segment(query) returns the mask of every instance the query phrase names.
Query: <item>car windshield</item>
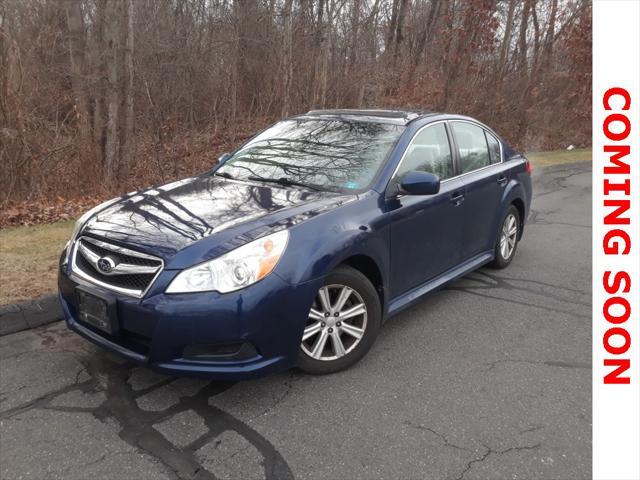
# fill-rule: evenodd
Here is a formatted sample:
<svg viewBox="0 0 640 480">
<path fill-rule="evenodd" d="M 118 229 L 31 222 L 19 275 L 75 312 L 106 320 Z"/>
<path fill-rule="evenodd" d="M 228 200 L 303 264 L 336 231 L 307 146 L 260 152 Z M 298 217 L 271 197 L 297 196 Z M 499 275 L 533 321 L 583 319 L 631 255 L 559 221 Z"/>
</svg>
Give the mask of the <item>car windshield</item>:
<svg viewBox="0 0 640 480">
<path fill-rule="evenodd" d="M 338 190 L 354 190 L 366 188 L 372 181 L 390 150 L 404 130 L 403 126 L 380 123 L 340 120 L 294 119 L 280 122 L 260 134 L 240 149 L 215 172 L 220 175 L 241 179 L 261 180 L 293 185 L 297 184 L 319 189 Z"/>
</svg>

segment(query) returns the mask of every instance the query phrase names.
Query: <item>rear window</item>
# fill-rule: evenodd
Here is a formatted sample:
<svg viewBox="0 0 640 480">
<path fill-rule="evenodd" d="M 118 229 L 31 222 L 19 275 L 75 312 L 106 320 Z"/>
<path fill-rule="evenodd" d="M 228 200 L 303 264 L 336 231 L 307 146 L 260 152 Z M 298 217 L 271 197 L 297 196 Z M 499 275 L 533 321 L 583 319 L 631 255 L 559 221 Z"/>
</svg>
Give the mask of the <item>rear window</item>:
<svg viewBox="0 0 640 480">
<path fill-rule="evenodd" d="M 482 168 L 491 164 L 491 160 L 484 131 L 482 128 L 473 124 L 464 122 L 452 122 L 452 127 L 456 140 L 458 148 L 460 164 L 460 173 L 467 173 Z"/>
<path fill-rule="evenodd" d="M 501 162 L 501 150 L 499 142 L 493 135 L 486 131 L 485 130 L 485 135 L 489 149 L 490 159 L 492 164 L 499 163 Z"/>
</svg>

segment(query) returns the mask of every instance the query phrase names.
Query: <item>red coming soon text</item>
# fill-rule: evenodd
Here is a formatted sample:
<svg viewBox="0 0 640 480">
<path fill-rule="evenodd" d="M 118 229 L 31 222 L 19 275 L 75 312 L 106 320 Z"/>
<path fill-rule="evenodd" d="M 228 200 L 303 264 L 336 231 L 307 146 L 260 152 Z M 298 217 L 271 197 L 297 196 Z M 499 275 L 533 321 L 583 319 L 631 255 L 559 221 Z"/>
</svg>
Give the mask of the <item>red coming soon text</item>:
<svg viewBox="0 0 640 480">
<path fill-rule="evenodd" d="M 602 245 L 605 256 L 618 255 L 629 255 L 631 249 L 630 220 L 629 211 L 631 204 L 630 145 L 625 143 L 631 132 L 631 124 L 628 114 L 631 104 L 631 96 L 625 88 L 615 87 L 606 91 L 603 97 L 604 108 L 608 113 L 603 123 L 603 130 L 608 141 L 604 148 L 605 161 L 603 189 L 605 214 L 603 220 L 605 231 Z M 631 336 L 624 324 L 631 318 L 632 307 L 625 295 L 629 293 L 631 288 L 631 275 L 623 270 L 614 271 L 606 270 L 603 275 L 602 284 L 606 293 L 606 297 L 603 307 L 603 315 L 608 325 L 602 340 L 607 354 L 604 359 L 604 367 L 611 367 L 604 377 L 604 384 L 630 384 L 630 378 L 627 372 L 630 367 L 629 349 L 631 345 Z"/>
</svg>

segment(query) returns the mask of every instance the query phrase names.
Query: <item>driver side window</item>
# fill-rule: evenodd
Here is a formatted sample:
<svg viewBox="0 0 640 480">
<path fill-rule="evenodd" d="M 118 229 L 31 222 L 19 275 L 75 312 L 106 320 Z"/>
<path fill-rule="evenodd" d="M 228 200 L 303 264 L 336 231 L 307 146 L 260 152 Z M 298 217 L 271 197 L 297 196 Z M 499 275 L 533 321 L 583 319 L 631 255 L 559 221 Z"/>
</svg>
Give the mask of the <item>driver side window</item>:
<svg viewBox="0 0 640 480">
<path fill-rule="evenodd" d="M 426 127 L 415 136 L 411 144 L 407 147 L 407 151 L 397 172 L 395 179 L 400 180 L 404 174 L 410 171 L 422 171 L 432 173 L 439 176 L 440 180 L 444 180 L 453 176 L 453 165 L 451 151 L 446 128 L 444 123 L 440 123 L 435 125 Z"/>
</svg>

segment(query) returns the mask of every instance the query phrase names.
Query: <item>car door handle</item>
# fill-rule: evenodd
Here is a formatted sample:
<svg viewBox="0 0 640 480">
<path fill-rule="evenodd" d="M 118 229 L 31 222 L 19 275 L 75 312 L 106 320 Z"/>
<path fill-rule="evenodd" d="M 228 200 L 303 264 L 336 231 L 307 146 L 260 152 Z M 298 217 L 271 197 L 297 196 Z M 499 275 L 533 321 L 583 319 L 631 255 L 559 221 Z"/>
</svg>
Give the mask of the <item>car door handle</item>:
<svg viewBox="0 0 640 480">
<path fill-rule="evenodd" d="M 450 202 L 456 206 L 459 206 L 464 200 L 464 194 L 457 192 L 454 193 L 450 195 Z"/>
<path fill-rule="evenodd" d="M 508 178 L 504 175 L 500 175 L 497 179 L 497 183 L 502 187 L 503 187 L 507 184 L 508 180 Z"/>
</svg>

